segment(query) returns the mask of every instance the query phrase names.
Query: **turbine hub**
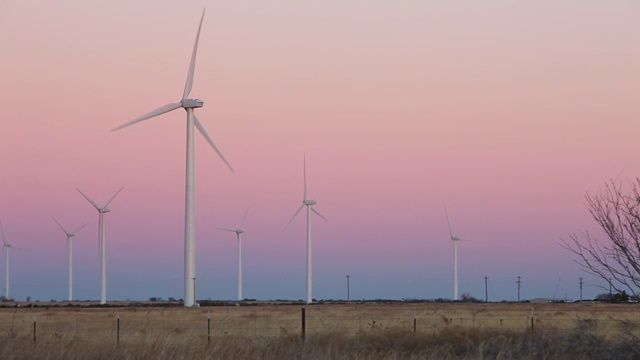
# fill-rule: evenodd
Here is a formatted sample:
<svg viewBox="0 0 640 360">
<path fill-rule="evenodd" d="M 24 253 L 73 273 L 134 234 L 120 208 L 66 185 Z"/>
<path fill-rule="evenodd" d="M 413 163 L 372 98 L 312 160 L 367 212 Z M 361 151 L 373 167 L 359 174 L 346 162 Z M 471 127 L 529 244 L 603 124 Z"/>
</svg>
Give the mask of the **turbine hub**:
<svg viewBox="0 0 640 360">
<path fill-rule="evenodd" d="M 203 107 L 204 102 L 200 99 L 182 99 L 181 103 L 183 108 L 187 109 L 188 108 L 198 108 Z"/>
<path fill-rule="evenodd" d="M 314 200 L 309 200 L 305 199 L 304 201 L 303 199 L 303 204 L 306 205 L 315 205 L 318 203 Z"/>
</svg>

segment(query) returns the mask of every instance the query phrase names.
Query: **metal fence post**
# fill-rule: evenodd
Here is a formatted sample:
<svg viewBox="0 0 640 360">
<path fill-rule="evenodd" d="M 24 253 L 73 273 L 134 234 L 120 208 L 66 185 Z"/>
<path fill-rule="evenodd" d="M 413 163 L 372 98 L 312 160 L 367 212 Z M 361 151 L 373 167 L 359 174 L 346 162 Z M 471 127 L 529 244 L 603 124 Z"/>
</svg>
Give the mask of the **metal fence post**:
<svg viewBox="0 0 640 360">
<path fill-rule="evenodd" d="M 208 336 L 207 334 L 208 342 L 210 342 L 211 334 L 211 314 L 209 310 L 208 314 L 207 325 L 207 330 Z"/>
<path fill-rule="evenodd" d="M 117 314 L 117 343 L 119 346 L 120 336 L 120 316 L 118 312 Z"/>
<path fill-rule="evenodd" d="M 305 309 L 303 306 L 301 313 L 301 320 L 302 330 L 301 335 L 302 333 L 302 338 L 304 341 L 306 334 L 306 320 Z"/>
<path fill-rule="evenodd" d="M 530 315 L 531 321 L 531 329 L 533 332 L 534 328 L 534 309 L 535 308 L 531 307 L 531 311 Z"/>
</svg>

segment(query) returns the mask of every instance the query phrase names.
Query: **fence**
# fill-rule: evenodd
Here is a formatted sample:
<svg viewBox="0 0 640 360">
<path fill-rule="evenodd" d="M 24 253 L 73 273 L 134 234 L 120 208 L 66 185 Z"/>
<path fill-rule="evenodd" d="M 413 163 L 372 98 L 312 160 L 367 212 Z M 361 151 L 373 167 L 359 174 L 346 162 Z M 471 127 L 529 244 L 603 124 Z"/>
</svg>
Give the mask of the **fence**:
<svg viewBox="0 0 640 360">
<path fill-rule="evenodd" d="M 347 336 L 357 336 L 371 332 L 392 330 L 421 334 L 431 334 L 453 327 L 513 331 L 556 329 L 577 329 L 605 336 L 631 332 L 640 333 L 640 314 L 636 315 L 635 307 L 610 305 L 599 307 L 562 305 L 548 306 L 522 306 L 458 305 L 438 306 L 426 305 L 404 306 L 378 304 L 374 305 L 340 305 L 221 307 L 188 309 L 184 308 L 121 308 L 117 309 L 105 308 L 68 309 L 64 308 L 36 309 L 0 309 L 0 338 L 14 337 L 29 338 L 35 341 L 45 338 L 84 340 L 97 339 L 119 343 L 166 337 L 186 338 L 196 341 L 211 341 L 228 336 L 252 338 L 263 338 L 285 336 L 312 336 L 320 334 L 335 333 Z"/>
</svg>

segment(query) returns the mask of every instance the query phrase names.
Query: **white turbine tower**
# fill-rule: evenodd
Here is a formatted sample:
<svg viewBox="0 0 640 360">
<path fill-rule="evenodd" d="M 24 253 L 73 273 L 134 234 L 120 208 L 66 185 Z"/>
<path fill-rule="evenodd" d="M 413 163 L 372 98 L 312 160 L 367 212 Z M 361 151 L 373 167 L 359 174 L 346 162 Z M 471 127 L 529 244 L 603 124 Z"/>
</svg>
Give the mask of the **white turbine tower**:
<svg viewBox="0 0 640 360">
<path fill-rule="evenodd" d="M 311 235 L 311 211 L 312 211 L 324 220 L 328 222 L 328 220 L 319 213 L 313 206 L 318 203 L 314 200 L 307 199 L 306 165 L 306 155 L 303 163 L 304 185 L 304 190 L 302 203 L 286 226 L 285 230 L 303 208 L 305 205 L 307 208 L 307 275 L 306 279 L 307 285 L 307 298 L 306 303 L 311 304 L 313 299 L 312 294 L 312 258 Z"/>
<path fill-rule="evenodd" d="M 446 208 L 445 209 L 445 213 L 450 234 L 450 240 L 453 241 L 454 251 L 454 290 L 453 301 L 458 300 L 458 266 L 457 245 L 458 241 L 462 240 L 461 238 L 453 234 L 448 215 Z"/>
<path fill-rule="evenodd" d="M 121 187 L 102 207 L 78 189 L 77 190 L 99 211 L 99 250 L 101 258 L 101 295 L 100 304 L 106 304 L 106 224 L 105 226 L 106 213 L 110 212 L 109 205 L 116 196 L 122 191 L 124 187 Z"/>
<path fill-rule="evenodd" d="M 68 258 L 69 265 L 68 266 L 68 301 L 73 301 L 73 275 L 72 277 L 73 269 L 73 264 L 72 239 L 76 234 L 79 230 L 89 224 L 86 223 L 75 230 L 70 232 L 68 231 L 52 216 L 53 219 L 63 231 L 67 235 L 66 248 L 66 254 Z"/>
<path fill-rule="evenodd" d="M 10 258 L 9 253 L 11 248 L 16 249 L 12 243 L 7 243 L 1 220 L 0 223 L 0 230 L 2 234 L 3 246 L 0 251 L 5 250 L 5 291 L 4 298 L 9 300 L 10 296 L 10 292 L 9 271 Z"/>
<path fill-rule="evenodd" d="M 246 216 L 248 212 L 249 208 L 247 208 L 240 224 L 237 229 L 220 228 L 217 229 L 236 233 L 238 242 L 238 301 L 242 301 L 242 238 L 241 234 L 244 234 L 243 226 Z"/>
<path fill-rule="evenodd" d="M 186 167 L 185 225 L 184 262 L 184 306 L 189 307 L 195 305 L 195 209 L 194 142 L 194 125 L 233 173 L 233 168 L 218 149 L 194 113 L 194 109 L 203 107 L 203 101 L 199 99 L 190 99 L 188 96 L 192 88 L 194 77 L 195 64 L 199 38 L 205 11 L 203 11 L 194 46 L 185 86 L 180 102 L 168 104 L 113 129 L 115 131 L 179 108 L 184 108 L 187 114 Z"/>
</svg>

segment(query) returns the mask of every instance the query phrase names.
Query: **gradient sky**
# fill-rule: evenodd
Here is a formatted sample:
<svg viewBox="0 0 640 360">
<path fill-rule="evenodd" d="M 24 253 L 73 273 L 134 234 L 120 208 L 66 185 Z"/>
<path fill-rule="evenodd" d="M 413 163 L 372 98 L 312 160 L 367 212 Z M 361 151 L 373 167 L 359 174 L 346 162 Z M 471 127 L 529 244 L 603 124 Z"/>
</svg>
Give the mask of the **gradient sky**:
<svg viewBox="0 0 640 360">
<path fill-rule="evenodd" d="M 346 298 L 346 275 L 351 275 L 351 298 L 452 298 L 452 247 L 443 210 L 447 207 L 455 233 L 470 241 L 459 244 L 459 290 L 484 299 L 484 275 L 489 277 L 489 300 L 516 299 L 516 276 L 522 276 L 521 298 L 579 296 L 578 277 L 585 277 L 584 297 L 602 293 L 601 282 L 578 269 L 569 253 L 558 245 L 560 238 L 582 229 L 596 230 L 585 207 L 584 192 L 595 192 L 608 180 L 616 177 L 625 183 L 640 175 L 640 47 L 640 6 L 637 1 L 379 1 L 347 0 L 310 3 L 290 0 L 237 2 L 199 1 L 0 1 L 0 214 L 8 241 L 25 250 L 11 252 L 11 295 L 18 299 L 66 299 L 65 236 L 50 217 L 54 215 L 69 229 L 90 221 L 74 240 L 75 298 L 99 299 L 98 213 L 74 188 L 80 188 L 101 204 L 124 185 L 107 218 L 108 299 L 183 296 L 185 113 L 179 110 L 114 133 L 108 130 L 169 102 L 180 101 L 201 10 L 206 7 L 192 94 L 206 101 L 197 116 L 237 172 L 232 175 L 200 135 L 196 133 L 197 298 L 232 299 L 236 296 L 236 243 L 234 235 L 215 228 L 237 226 L 247 206 L 251 206 L 245 225 L 245 297 L 261 299 L 303 299 L 305 295 L 305 221 L 302 215 L 283 233 L 283 228 L 302 200 L 302 159 L 306 152 L 309 194 L 329 223 L 313 217 L 314 298 Z"/>
</svg>

